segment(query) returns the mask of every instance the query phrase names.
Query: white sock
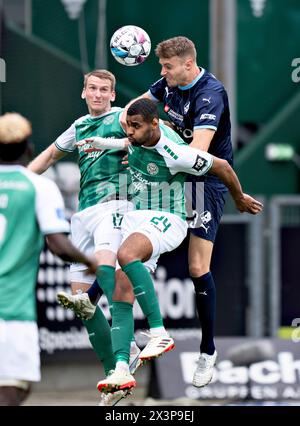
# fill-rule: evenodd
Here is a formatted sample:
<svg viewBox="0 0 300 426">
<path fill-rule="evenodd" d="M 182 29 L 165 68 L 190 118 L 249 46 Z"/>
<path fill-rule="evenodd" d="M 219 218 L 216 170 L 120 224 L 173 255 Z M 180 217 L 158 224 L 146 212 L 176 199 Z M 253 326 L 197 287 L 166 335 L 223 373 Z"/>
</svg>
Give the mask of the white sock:
<svg viewBox="0 0 300 426">
<path fill-rule="evenodd" d="M 155 336 L 168 335 L 168 334 L 164 326 L 160 326 L 162 327 L 150 328 L 150 330 L 151 336 Z"/>
<path fill-rule="evenodd" d="M 116 364 L 116 370 L 121 370 L 129 374 L 130 374 L 129 369 L 129 365 L 124 361 L 117 361 Z"/>
</svg>

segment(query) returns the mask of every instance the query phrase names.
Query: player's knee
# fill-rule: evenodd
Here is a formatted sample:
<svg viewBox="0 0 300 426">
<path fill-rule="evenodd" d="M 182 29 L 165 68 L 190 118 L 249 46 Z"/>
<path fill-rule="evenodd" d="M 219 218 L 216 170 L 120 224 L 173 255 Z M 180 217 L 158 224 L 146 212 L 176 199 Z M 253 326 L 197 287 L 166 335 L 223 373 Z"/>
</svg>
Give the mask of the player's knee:
<svg viewBox="0 0 300 426">
<path fill-rule="evenodd" d="M 129 249 L 123 248 L 121 247 L 118 252 L 117 258 L 119 263 L 122 267 L 134 260 L 135 260 L 133 256 L 130 251 L 127 250 Z"/>
<path fill-rule="evenodd" d="M 208 272 L 209 272 L 209 266 L 203 264 L 197 263 L 190 263 L 189 266 L 189 273 L 191 277 L 200 277 Z"/>
</svg>

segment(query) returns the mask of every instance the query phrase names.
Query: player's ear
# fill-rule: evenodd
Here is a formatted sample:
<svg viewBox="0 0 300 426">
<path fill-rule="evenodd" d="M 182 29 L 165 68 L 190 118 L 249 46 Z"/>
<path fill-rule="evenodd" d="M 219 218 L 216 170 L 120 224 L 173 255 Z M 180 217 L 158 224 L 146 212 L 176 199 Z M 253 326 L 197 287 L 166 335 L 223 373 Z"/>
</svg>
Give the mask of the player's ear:
<svg viewBox="0 0 300 426">
<path fill-rule="evenodd" d="M 187 70 L 190 70 L 193 64 L 193 59 L 191 58 L 187 58 L 185 62 L 185 66 Z"/>
<path fill-rule="evenodd" d="M 83 99 L 87 98 L 86 97 L 85 89 L 83 89 L 81 94 L 81 98 Z"/>
<path fill-rule="evenodd" d="M 155 117 L 154 117 L 152 121 L 152 124 L 154 128 L 157 128 L 159 125 L 159 119 Z"/>
<path fill-rule="evenodd" d="M 111 102 L 114 102 L 116 97 L 116 95 L 115 91 L 112 91 L 111 96 L 111 100 L 110 98 Z"/>
</svg>

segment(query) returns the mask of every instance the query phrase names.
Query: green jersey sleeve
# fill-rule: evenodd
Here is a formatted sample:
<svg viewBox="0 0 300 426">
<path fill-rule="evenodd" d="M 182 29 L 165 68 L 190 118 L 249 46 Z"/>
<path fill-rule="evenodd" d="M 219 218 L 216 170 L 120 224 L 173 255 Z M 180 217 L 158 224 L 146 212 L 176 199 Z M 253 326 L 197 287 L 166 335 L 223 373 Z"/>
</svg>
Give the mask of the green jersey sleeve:
<svg viewBox="0 0 300 426">
<path fill-rule="evenodd" d="M 168 138 L 162 137 L 156 146 L 157 151 L 163 156 L 171 174 L 175 174 L 181 172 L 199 176 L 203 175 L 207 173 L 211 167 L 213 163 L 213 156 L 207 152 L 203 151 L 190 147 L 187 145 L 180 145 L 172 141 Z"/>
</svg>

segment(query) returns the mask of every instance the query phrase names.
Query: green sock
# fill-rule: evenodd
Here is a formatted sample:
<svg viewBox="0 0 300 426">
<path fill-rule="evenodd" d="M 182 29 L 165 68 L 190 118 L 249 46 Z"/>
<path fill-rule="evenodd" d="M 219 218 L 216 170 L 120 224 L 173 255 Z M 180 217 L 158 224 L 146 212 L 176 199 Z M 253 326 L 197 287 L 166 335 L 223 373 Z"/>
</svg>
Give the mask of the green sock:
<svg viewBox="0 0 300 426">
<path fill-rule="evenodd" d="M 98 267 L 96 275 L 97 277 L 98 284 L 103 291 L 105 295 L 107 298 L 109 305 L 109 309 L 112 316 L 112 300 L 115 287 L 115 267 L 108 265 L 102 265 Z"/>
<path fill-rule="evenodd" d="M 113 350 L 116 361 L 125 361 L 129 364 L 131 339 L 134 331 L 134 322 L 132 308 L 133 310 L 133 305 L 127 302 L 121 302 L 113 301 L 113 311 L 114 313 L 112 323 L 111 334 Z"/>
<path fill-rule="evenodd" d="M 94 316 L 89 320 L 84 320 L 83 323 L 87 330 L 88 331 L 89 339 L 96 354 L 98 358 L 103 364 L 106 376 L 109 371 L 115 369 L 115 360 L 112 347 L 111 334 L 110 327 L 101 309 L 97 305 Z"/>
<path fill-rule="evenodd" d="M 112 314 L 113 304 L 113 300 L 112 300 L 115 287 L 115 268 L 109 265 L 101 265 L 98 269 L 96 274 L 97 278 L 98 284 L 103 291 L 108 300 L 110 313 L 111 313 L 111 317 L 113 318 L 113 312 Z M 132 329 L 133 331 L 132 330 L 131 340 L 135 341 L 134 334 L 134 329 Z"/>
<path fill-rule="evenodd" d="M 160 311 L 157 297 L 155 291 L 153 282 L 150 274 L 141 261 L 137 260 L 127 264 L 122 268 L 130 280 L 133 286 L 135 296 L 144 314 L 147 318 L 150 328 L 154 328 L 163 326 L 163 322 Z"/>
</svg>

